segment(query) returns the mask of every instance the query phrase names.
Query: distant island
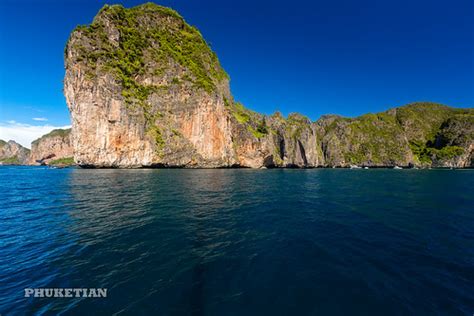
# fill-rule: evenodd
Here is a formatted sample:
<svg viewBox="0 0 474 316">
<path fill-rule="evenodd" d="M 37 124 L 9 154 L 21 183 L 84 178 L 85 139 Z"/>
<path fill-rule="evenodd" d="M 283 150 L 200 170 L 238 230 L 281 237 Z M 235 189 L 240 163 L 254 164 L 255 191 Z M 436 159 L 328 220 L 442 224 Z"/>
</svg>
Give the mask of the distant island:
<svg viewBox="0 0 474 316">
<path fill-rule="evenodd" d="M 73 149 L 70 141 L 71 129 L 55 129 L 49 133 L 33 141 L 31 145 L 31 150 L 20 145 L 13 140 L 8 141 L 0 140 L 0 165 L 44 165 L 64 167 L 74 165 Z"/>
<path fill-rule="evenodd" d="M 463 109 L 427 102 L 418 102 L 379 113 L 350 118 L 327 114 L 313 123 L 303 115 L 294 113 L 285 118 L 279 113 L 268 116 L 250 110 L 234 100 L 229 87 L 229 77 L 221 66 L 217 57 L 195 27 L 188 25 L 176 11 L 151 3 L 127 9 L 120 5 L 104 6 L 90 25 L 77 27 L 72 33 L 66 45 L 64 90 L 72 121 L 72 130 L 68 136 L 44 143 L 48 137 L 39 141 L 29 154 L 21 153 L 14 162 L 12 152 L 0 149 L 0 160 L 4 163 L 36 163 L 51 160 L 50 155 L 69 164 L 74 163 L 83 167 L 135 168 L 146 167 L 174 167 L 197 168 L 243 167 L 256 168 L 289 167 L 307 168 L 320 167 L 442 167 L 465 168 L 474 167 L 474 108 Z M 1 149 L 11 143 L 2 142 Z"/>
</svg>

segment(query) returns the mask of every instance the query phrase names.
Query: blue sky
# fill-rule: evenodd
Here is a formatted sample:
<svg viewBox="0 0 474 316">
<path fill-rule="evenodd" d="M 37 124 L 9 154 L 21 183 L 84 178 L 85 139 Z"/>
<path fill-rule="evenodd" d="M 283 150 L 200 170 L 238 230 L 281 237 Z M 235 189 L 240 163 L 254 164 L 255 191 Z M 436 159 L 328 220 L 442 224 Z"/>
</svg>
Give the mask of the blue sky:
<svg viewBox="0 0 474 316">
<path fill-rule="evenodd" d="M 333 113 L 349 116 L 380 111 L 414 101 L 432 101 L 460 107 L 472 107 L 474 103 L 474 2 L 470 0 L 439 1 L 435 0 L 387 1 L 376 0 L 340 1 L 263 1 L 169 0 L 156 3 L 174 8 L 191 24 L 197 26 L 218 55 L 222 64 L 231 77 L 231 87 L 235 98 L 254 110 L 269 114 L 277 110 L 283 113 L 300 112 L 315 120 L 322 114 Z M 70 33 L 77 24 L 89 24 L 97 12 L 105 3 L 121 3 L 128 8 L 145 1 L 37 0 L 0 0 L 0 139 L 2 135 L 1 126 L 16 124 L 31 126 L 65 126 L 71 123 L 62 90 L 64 46 Z"/>
</svg>

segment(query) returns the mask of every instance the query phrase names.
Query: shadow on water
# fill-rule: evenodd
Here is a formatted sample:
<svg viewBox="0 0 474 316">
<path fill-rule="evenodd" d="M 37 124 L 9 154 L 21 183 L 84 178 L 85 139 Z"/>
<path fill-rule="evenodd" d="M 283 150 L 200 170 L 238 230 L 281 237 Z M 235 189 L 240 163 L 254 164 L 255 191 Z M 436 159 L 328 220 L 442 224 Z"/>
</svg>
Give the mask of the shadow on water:
<svg viewBox="0 0 474 316">
<path fill-rule="evenodd" d="M 206 257 L 210 253 L 212 253 L 212 245 L 207 244 L 213 233 L 223 237 L 228 233 L 225 228 L 218 228 L 210 229 L 209 224 L 216 212 L 225 211 L 226 204 L 230 202 L 231 194 L 237 188 L 232 188 L 235 182 L 230 177 L 222 176 L 222 170 L 199 170 L 197 175 L 191 175 L 181 180 L 183 191 L 186 195 L 184 199 L 189 201 L 190 206 L 189 213 L 189 218 L 191 231 L 190 234 L 194 236 L 191 241 L 192 245 L 191 252 L 197 258 L 192 269 L 191 286 L 189 296 L 189 309 L 188 313 L 192 315 L 205 315 L 205 286 L 207 270 Z M 232 216 L 228 216 L 229 222 L 227 223 L 231 226 Z"/>
</svg>

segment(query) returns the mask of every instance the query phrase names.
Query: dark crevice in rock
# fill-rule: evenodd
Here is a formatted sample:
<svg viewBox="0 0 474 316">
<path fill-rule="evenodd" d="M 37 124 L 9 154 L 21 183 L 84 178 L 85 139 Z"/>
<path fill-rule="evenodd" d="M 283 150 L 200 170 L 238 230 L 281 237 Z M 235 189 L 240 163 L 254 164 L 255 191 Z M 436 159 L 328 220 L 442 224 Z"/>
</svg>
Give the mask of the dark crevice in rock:
<svg viewBox="0 0 474 316">
<path fill-rule="evenodd" d="M 279 151 L 280 159 L 283 160 L 285 156 L 285 142 L 284 138 L 282 138 L 279 143 Z"/>
<path fill-rule="evenodd" d="M 274 155 L 271 155 L 264 158 L 263 166 L 269 168 L 275 167 L 273 156 Z"/>
</svg>

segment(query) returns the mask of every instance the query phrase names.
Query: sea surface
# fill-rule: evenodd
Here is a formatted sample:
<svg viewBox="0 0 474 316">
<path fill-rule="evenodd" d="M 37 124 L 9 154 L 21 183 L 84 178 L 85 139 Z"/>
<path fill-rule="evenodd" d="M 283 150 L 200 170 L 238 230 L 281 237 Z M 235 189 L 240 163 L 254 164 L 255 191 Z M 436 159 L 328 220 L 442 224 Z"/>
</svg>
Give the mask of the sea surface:
<svg viewBox="0 0 474 316">
<path fill-rule="evenodd" d="M 221 170 L 114 170 L 50 169 L 42 167 L 0 167 L 0 314 L 127 315 L 472 315 L 474 311 L 474 170 L 342 170 L 338 169 L 284 170 L 225 169 Z M 107 288 L 107 298 L 24 298 L 24 288 Z"/>
</svg>

